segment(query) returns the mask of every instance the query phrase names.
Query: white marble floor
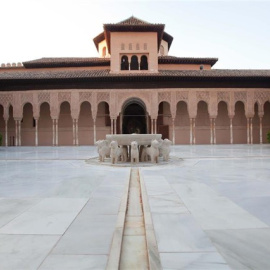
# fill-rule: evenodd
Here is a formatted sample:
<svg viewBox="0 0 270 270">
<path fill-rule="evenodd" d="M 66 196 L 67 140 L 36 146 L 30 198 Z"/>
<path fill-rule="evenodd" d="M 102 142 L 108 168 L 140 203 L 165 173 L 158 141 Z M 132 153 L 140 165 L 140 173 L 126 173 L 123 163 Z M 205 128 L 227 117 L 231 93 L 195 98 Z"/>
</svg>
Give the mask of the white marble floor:
<svg viewBox="0 0 270 270">
<path fill-rule="evenodd" d="M 176 164 L 140 168 L 147 193 L 161 262 L 163 269 L 205 269 L 209 270 L 230 269 L 270 269 L 270 206 L 270 145 L 214 145 L 183 146 L 178 145 L 172 147 L 172 155 L 183 159 Z M 120 204 L 130 172 L 130 167 L 114 167 L 88 164 L 85 160 L 97 155 L 95 147 L 80 146 L 82 147 L 0 147 L 0 270 L 57 269 L 105 269 L 108 258 Z"/>
</svg>

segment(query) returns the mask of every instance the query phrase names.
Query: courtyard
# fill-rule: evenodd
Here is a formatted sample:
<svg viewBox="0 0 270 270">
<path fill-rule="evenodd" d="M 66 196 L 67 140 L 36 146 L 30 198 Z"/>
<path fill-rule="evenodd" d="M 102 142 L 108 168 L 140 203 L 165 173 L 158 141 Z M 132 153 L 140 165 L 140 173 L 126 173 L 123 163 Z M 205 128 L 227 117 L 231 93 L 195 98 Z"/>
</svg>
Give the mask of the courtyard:
<svg viewBox="0 0 270 270">
<path fill-rule="evenodd" d="M 129 181 L 132 168 L 138 170 L 141 182 L 144 212 L 146 239 L 152 230 L 152 245 L 155 255 L 153 260 L 156 267 L 151 269 L 205 269 L 210 270 L 237 269 L 270 269 L 270 206 L 270 145 L 176 145 L 172 147 L 171 162 L 155 165 L 147 164 L 110 166 L 108 161 L 103 164 L 88 161 L 97 157 L 96 147 L 92 146 L 64 147 L 0 147 L 0 270 L 27 270 L 34 269 L 46 270 L 77 269 L 110 269 L 110 262 L 114 260 L 115 253 L 120 252 L 124 258 L 121 269 L 144 269 L 140 262 L 131 262 L 137 257 L 130 254 L 127 247 L 121 248 L 122 236 L 117 236 L 120 227 L 119 220 L 123 211 L 123 201 L 127 200 Z M 141 229 L 130 218 L 132 228 L 127 236 L 138 236 Z M 142 256 L 148 257 L 153 255 L 146 251 Z M 134 263 L 132 267 L 122 267 Z M 117 239 L 121 241 L 115 245 Z"/>
</svg>

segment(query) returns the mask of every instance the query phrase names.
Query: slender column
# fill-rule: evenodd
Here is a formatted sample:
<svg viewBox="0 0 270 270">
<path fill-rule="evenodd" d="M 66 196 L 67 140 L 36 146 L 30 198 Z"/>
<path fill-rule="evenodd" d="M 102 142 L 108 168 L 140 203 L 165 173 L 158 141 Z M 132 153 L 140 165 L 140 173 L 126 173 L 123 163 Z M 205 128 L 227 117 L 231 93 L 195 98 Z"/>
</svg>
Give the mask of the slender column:
<svg viewBox="0 0 270 270">
<path fill-rule="evenodd" d="M 151 134 L 153 134 L 153 124 L 154 126 L 153 122 L 154 122 L 152 118 L 151 119 Z"/>
<path fill-rule="evenodd" d="M 193 118 L 193 144 L 196 144 L 196 131 L 195 122 L 195 118 Z"/>
<path fill-rule="evenodd" d="M 55 130 L 56 136 L 55 143 L 57 147 L 58 145 L 58 119 L 55 119 Z"/>
<path fill-rule="evenodd" d="M 18 135 L 19 133 L 18 140 L 19 146 L 21 146 L 21 120 L 22 119 L 18 120 Z"/>
<path fill-rule="evenodd" d="M 232 123 L 233 118 L 231 116 L 230 119 L 230 144 L 233 144 L 233 121 Z"/>
<path fill-rule="evenodd" d="M 214 119 L 210 118 L 210 144 L 213 144 L 213 120 Z"/>
<path fill-rule="evenodd" d="M 72 124 L 73 128 L 73 145 L 74 147 L 76 143 L 76 139 L 75 136 L 76 138 L 75 131 L 75 119 L 72 119 L 73 126 Z"/>
<path fill-rule="evenodd" d="M 155 130 L 155 134 L 157 134 L 157 119 L 154 119 L 154 124 Z"/>
<path fill-rule="evenodd" d="M 78 123 L 78 119 L 75 119 L 75 128 L 76 142 L 76 146 L 80 145 L 79 144 L 79 136 Z"/>
<path fill-rule="evenodd" d="M 263 142 L 262 137 L 262 117 L 258 118 L 260 119 L 260 144 L 264 143 Z"/>
<path fill-rule="evenodd" d="M 213 138 L 214 142 L 212 143 L 216 144 L 216 123 L 215 122 L 216 118 L 213 118 Z"/>
<path fill-rule="evenodd" d="M 5 119 L 5 145 L 7 148 L 8 144 L 8 119 Z"/>
<path fill-rule="evenodd" d="M 250 124 L 249 119 L 251 118 L 247 118 L 247 144 L 250 144 Z"/>
<path fill-rule="evenodd" d="M 116 124 L 117 120 L 115 117 L 114 122 L 114 134 L 117 134 Z"/>
<path fill-rule="evenodd" d="M 55 119 L 52 119 L 52 134 L 53 132 L 52 137 L 52 145 L 55 146 Z"/>
<path fill-rule="evenodd" d="M 35 146 L 38 146 L 38 119 L 35 119 Z"/>
<path fill-rule="evenodd" d="M 250 144 L 253 144 L 253 127 L 252 118 L 250 118 Z"/>
<path fill-rule="evenodd" d="M 112 117 L 111 120 L 111 134 L 113 134 L 113 122 L 114 122 Z"/>
<path fill-rule="evenodd" d="M 175 120 L 176 119 L 172 118 L 172 136 L 173 146 L 175 143 Z"/>
<path fill-rule="evenodd" d="M 94 122 L 93 129 L 94 135 L 93 133 L 94 137 L 94 145 L 96 141 L 96 119 L 93 119 L 93 124 Z"/>
<path fill-rule="evenodd" d="M 18 120 L 15 120 L 15 146 L 18 146 Z"/>
<path fill-rule="evenodd" d="M 194 119 L 190 118 L 190 144 L 193 144 L 193 120 Z"/>
</svg>

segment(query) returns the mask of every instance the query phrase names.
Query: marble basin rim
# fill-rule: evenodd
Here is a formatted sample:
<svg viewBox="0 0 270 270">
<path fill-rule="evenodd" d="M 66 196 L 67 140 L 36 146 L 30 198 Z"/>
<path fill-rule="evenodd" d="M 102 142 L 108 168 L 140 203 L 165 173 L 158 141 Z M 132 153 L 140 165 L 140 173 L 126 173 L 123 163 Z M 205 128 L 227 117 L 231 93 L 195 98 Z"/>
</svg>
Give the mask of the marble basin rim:
<svg viewBox="0 0 270 270">
<path fill-rule="evenodd" d="M 118 142 L 118 145 L 130 145 L 132 141 L 136 141 L 138 144 L 139 145 L 150 145 L 152 140 L 156 139 L 156 140 L 160 141 L 162 136 L 162 134 L 107 134 L 106 137 L 106 139 L 109 143 L 114 140 Z"/>
</svg>

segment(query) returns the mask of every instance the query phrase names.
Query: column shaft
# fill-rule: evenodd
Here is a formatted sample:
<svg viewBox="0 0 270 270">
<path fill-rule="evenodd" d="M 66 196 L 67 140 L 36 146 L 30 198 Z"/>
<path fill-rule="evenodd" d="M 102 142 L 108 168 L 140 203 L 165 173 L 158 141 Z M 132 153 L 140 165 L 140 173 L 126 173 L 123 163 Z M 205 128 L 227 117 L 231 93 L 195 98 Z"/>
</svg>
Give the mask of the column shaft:
<svg viewBox="0 0 270 270">
<path fill-rule="evenodd" d="M 233 118 L 230 118 L 230 144 L 233 144 L 233 121 L 232 123 Z"/>
<path fill-rule="evenodd" d="M 76 140 L 75 135 L 76 137 L 75 132 L 75 119 L 72 119 L 72 123 L 73 133 L 73 146 L 75 146 L 76 142 Z"/>
<path fill-rule="evenodd" d="M 173 145 L 175 145 L 175 120 L 176 119 L 172 118 L 172 137 Z"/>
<path fill-rule="evenodd" d="M 212 143 L 216 144 L 216 125 L 215 120 L 217 119 L 213 118 L 213 138 L 214 142 Z"/>
<path fill-rule="evenodd" d="M 250 123 L 249 119 L 251 118 L 247 118 L 247 144 L 250 144 L 250 124 L 248 123 Z"/>
<path fill-rule="evenodd" d="M 18 135 L 19 133 L 18 141 L 20 147 L 21 145 L 21 120 L 19 120 L 18 123 Z"/>
<path fill-rule="evenodd" d="M 260 144 L 264 143 L 263 142 L 262 135 L 262 117 L 258 118 L 260 119 Z"/>
<path fill-rule="evenodd" d="M 94 134 L 93 133 L 94 137 L 94 145 L 96 141 L 96 119 L 93 120 L 94 123 L 93 128 L 93 132 Z"/>
<path fill-rule="evenodd" d="M 196 131 L 195 122 L 196 118 L 193 118 L 193 144 L 196 144 Z"/>
<path fill-rule="evenodd" d="M 8 144 L 8 121 L 6 118 L 5 123 L 5 145 L 7 148 Z"/>
<path fill-rule="evenodd" d="M 79 144 L 79 136 L 78 123 L 78 119 L 75 119 L 75 128 L 76 142 L 76 146 L 80 145 Z"/>
<path fill-rule="evenodd" d="M 250 144 L 253 144 L 253 127 L 252 118 L 250 118 Z"/>
<path fill-rule="evenodd" d="M 52 119 L 52 134 L 53 132 L 52 137 L 52 145 L 55 146 L 55 119 Z"/>
<path fill-rule="evenodd" d="M 35 146 L 38 146 L 38 119 L 35 119 Z"/>
<path fill-rule="evenodd" d="M 57 147 L 58 145 L 58 119 L 55 119 L 55 128 L 56 136 L 56 140 L 55 143 Z"/>
</svg>

